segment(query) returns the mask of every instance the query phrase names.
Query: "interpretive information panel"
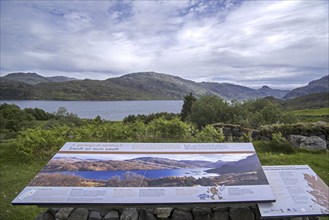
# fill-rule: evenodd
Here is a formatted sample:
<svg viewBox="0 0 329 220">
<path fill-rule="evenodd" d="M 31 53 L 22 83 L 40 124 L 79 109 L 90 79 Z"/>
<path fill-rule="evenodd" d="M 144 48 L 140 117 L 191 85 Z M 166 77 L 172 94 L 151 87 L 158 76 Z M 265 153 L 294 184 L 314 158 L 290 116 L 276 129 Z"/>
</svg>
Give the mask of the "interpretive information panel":
<svg viewBox="0 0 329 220">
<path fill-rule="evenodd" d="M 48 163 L 42 170 L 14 200 L 12 204 L 35 204 L 39 205 L 50 204 L 168 204 L 193 203 L 242 202 L 275 201 L 272 191 L 253 146 L 251 143 L 73 143 L 65 143 L 62 148 Z"/>
<path fill-rule="evenodd" d="M 329 188 L 309 166 L 305 165 L 301 165 L 297 166 L 263 166 L 264 171 L 271 186 L 277 202 L 269 203 L 258 203 L 262 218 L 263 217 L 299 216 L 316 216 L 329 215 Z"/>
</svg>

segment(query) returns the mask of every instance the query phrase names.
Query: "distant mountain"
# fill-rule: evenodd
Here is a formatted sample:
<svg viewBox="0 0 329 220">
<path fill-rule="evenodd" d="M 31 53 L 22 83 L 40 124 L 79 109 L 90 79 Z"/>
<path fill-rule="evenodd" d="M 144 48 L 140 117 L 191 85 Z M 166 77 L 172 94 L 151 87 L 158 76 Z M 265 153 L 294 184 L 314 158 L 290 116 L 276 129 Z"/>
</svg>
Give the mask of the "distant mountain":
<svg viewBox="0 0 329 220">
<path fill-rule="evenodd" d="M 140 165 L 141 164 L 145 166 L 157 166 L 162 168 L 160 169 L 173 169 L 186 168 L 190 168 L 199 167 L 194 164 L 186 163 L 183 161 L 179 161 L 165 158 L 155 157 L 141 157 L 137 158 L 129 160 L 124 160 L 127 162 L 132 162 Z"/>
<path fill-rule="evenodd" d="M 180 78 L 180 77 L 160 73 L 152 72 L 141 72 L 137 73 L 133 73 L 125 75 L 120 77 L 107 79 L 106 81 L 119 85 L 125 88 L 134 89 L 144 94 L 148 94 L 159 99 L 182 99 L 187 94 L 191 92 L 195 95 L 198 96 L 210 95 L 211 94 L 208 90 L 197 83 L 193 81 Z"/>
<path fill-rule="evenodd" d="M 0 78 L 1 85 L 0 92 L 0 99 L 5 100 L 25 99 L 30 100 L 32 99 L 37 100 L 166 100 L 182 100 L 184 96 L 191 92 L 198 97 L 209 95 L 216 95 L 228 100 L 236 99 L 237 100 L 244 100 L 264 97 L 270 95 L 280 98 L 288 91 L 280 90 L 274 90 L 267 87 L 257 90 L 242 86 L 225 83 L 216 83 L 206 82 L 198 83 L 193 81 L 170 75 L 152 72 L 139 72 L 105 80 L 74 80 L 73 78 L 59 77 L 44 77 L 34 73 L 14 73 Z M 13 81 L 19 82 L 21 83 L 13 83 Z"/>
<path fill-rule="evenodd" d="M 283 98 L 284 99 L 290 99 L 314 93 L 328 93 L 329 91 L 329 75 L 327 75 L 317 80 L 311 81 L 308 85 L 294 89 L 287 93 Z"/>
<path fill-rule="evenodd" d="M 329 94 L 328 92 L 326 93 L 314 93 L 301 96 L 291 99 L 283 100 L 272 97 L 266 97 L 265 99 L 269 100 L 269 101 L 282 107 L 283 109 L 288 110 L 299 110 L 306 109 L 325 108 L 329 108 Z"/>
<path fill-rule="evenodd" d="M 230 100 L 234 99 L 238 100 L 242 100 L 256 98 L 258 97 L 256 90 L 247 87 L 226 83 L 207 82 L 203 82 L 199 84 L 206 88 L 214 94 L 219 96 L 225 99 Z"/>
<path fill-rule="evenodd" d="M 231 162 L 224 165 L 222 167 L 208 170 L 205 172 L 214 173 L 224 174 L 233 173 L 242 173 L 246 172 L 257 171 L 260 167 L 261 166 L 257 156 L 258 155 L 254 154 L 250 156 L 249 156 L 244 159 L 235 162 Z"/>
<path fill-rule="evenodd" d="M 200 85 L 201 85 L 209 90 L 214 94 L 219 96 L 227 100 L 234 100 L 232 99 L 241 100 L 246 100 L 251 99 L 260 98 L 268 96 L 272 96 L 277 98 L 281 98 L 290 90 L 282 90 L 272 89 L 267 86 L 263 86 L 262 88 L 257 90 L 248 87 L 227 83 L 226 83 L 204 82 L 200 83 Z"/>
<path fill-rule="evenodd" d="M 32 98 L 36 92 L 33 86 L 32 85 L 17 81 L 4 79 L 5 78 L 0 78 L 0 100 L 23 100 L 28 99 L 26 100 L 32 99 Z"/>
<path fill-rule="evenodd" d="M 280 98 L 280 99 L 284 97 L 289 91 L 290 90 L 285 90 L 273 89 L 267 86 L 263 86 L 263 87 L 257 90 L 260 94 L 261 97 L 266 97 L 271 96 L 276 98 Z"/>
<path fill-rule="evenodd" d="M 3 77 L 0 77 L 3 79 L 17 81 L 32 85 L 35 85 L 40 83 L 51 82 L 64 82 L 69 81 L 76 80 L 78 79 L 61 76 L 49 77 L 44 77 L 35 73 L 27 73 L 19 72 L 17 73 L 11 73 Z"/>
</svg>

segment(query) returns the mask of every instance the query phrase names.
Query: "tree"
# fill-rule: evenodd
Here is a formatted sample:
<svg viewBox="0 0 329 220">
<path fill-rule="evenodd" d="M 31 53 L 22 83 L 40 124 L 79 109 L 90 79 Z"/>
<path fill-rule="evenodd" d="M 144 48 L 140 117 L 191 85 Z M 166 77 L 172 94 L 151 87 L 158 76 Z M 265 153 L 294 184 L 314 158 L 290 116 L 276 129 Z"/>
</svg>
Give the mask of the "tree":
<svg viewBox="0 0 329 220">
<path fill-rule="evenodd" d="M 230 107 L 228 103 L 219 97 L 217 96 L 204 96 L 193 103 L 191 113 L 189 119 L 191 122 L 195 123 L 198 127 L 199 128 L 203 127 L 208 124 L 211 124 L 219 122 L 227 123 L 230 120 L 232 112 Z"/>
<path fill-rule="evenodd" d="M 193 103 L 198 99 L 191 93 L 190 93 L 184 97 L 184 101 L 180 115 L 182 121 L 186 121 L 184 120 L 191 114 L 192 108 Z"/>
</svg>

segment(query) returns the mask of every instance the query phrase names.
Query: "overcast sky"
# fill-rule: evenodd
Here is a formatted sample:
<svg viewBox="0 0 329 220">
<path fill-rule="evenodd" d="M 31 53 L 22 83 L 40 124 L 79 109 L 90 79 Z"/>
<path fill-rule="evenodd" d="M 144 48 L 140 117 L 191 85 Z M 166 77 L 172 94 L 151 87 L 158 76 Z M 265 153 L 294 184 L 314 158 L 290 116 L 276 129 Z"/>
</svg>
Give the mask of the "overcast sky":
<svg viewBox="0 0 329 220">
<path fill-rule="evenodd" d="M 328 0 L 285 0 L 242 1 L 238 0 L 200 1 L 85 1 L 29 1 L 1 0 L 1 75 L 19 71 L 36 72 L 44 76 L 62 75 L 77 78 L 104 79 L 123 75 L 131 72 L 152 71 L 174 75 L 199 82 L 204 81 L 227 82 L 257 88 L 267 85 L 273 88 L 293 88 L 304 85 L 313 80 L 328 74 Z"/>
</svg>

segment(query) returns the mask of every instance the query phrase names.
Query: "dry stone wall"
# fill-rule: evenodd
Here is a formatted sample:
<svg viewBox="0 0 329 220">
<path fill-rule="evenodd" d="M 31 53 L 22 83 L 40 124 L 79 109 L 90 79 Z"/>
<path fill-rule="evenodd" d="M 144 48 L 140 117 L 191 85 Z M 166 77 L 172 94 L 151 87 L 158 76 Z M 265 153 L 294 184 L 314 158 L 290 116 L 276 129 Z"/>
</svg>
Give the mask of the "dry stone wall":
<svg viewBox="0 0 329 220">
<path fill-rule="evenodd" d="M 292 135 L 297 135 L 306 137 L 318 137 L 324 141 L 320 146 L 324 146 L 323 143 L 324 143 L 327 149 L 329 149 L 329 125 L 321 123 L 317 123 L 305 125 L 301 124 L 283 125 L 275 125 L 271 126 L 261 127 L 257 130 L 253 129 L 244 128 L 239 125 L 219 123 L 212 125 L 217 129 L 221 129 L 225 137 L 225 141 L 230 142 L 249 142 L 252 140 L 271 140 L 273 133 L 281 133 L 287 140 Z M 323 147 L 321 147 L 321 149 L 326 149 Z"/>
<path fill-rule="evenodd" d="M 257 207 L 254 203 L 253 205 L 245 205 L 237 206 L 237 205 L 213 207 L 206 207 L 180 208 L 166 207 L 144 208 L 115 208 L 117 209 L 106 208 L 50 208 L 36 217 L 36 220 L 260 220 L 260 215 Z M 297 218 L 281 218 L 276 220 L 317 220 L 320 218 L 314 217 L 302 217 Z"/>
</svg>

